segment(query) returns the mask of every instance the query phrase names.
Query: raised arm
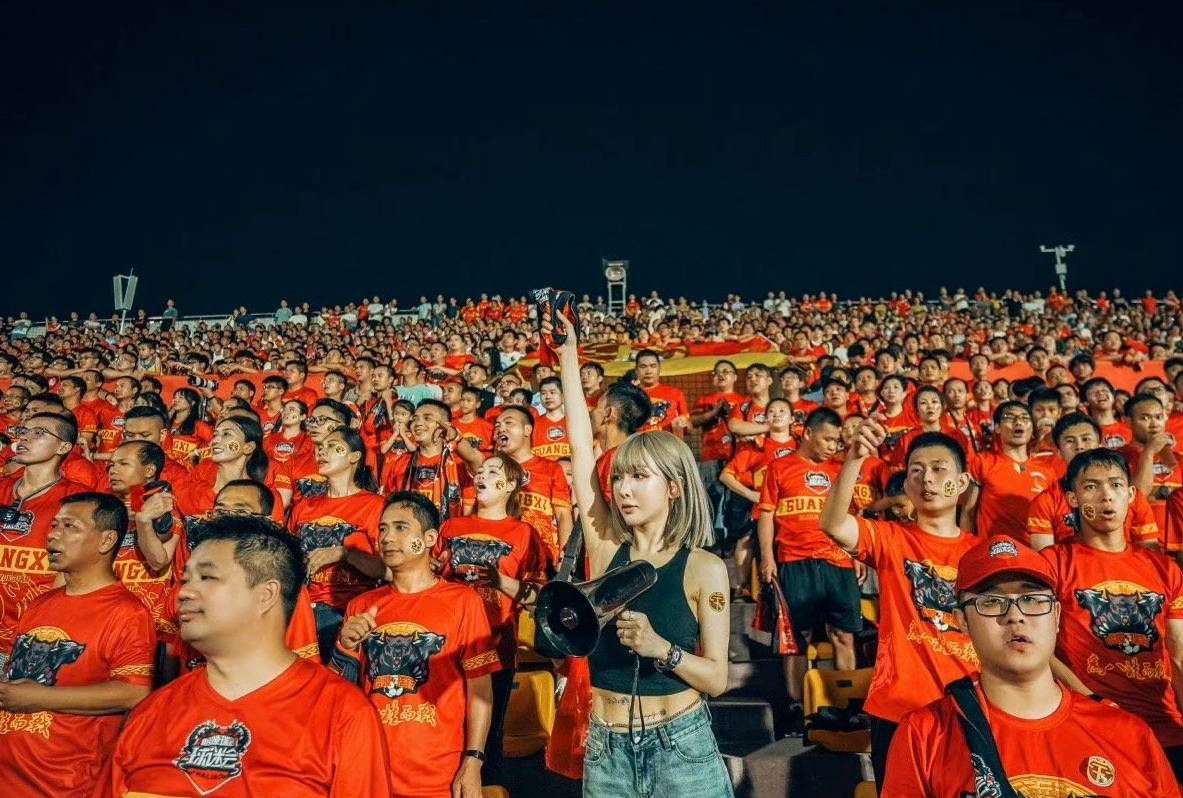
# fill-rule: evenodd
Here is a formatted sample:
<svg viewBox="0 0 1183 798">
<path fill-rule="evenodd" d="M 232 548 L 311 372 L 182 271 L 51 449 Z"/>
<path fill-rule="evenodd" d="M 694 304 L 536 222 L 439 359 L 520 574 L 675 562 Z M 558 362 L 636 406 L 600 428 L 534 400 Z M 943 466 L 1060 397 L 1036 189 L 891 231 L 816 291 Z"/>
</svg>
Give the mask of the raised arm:
<svg viewBox="0 0 1183 798">
<path fill-rule="evenodd" d="M 859 536 L 857 520 L 849 511 L 860 472 L 866 459 L 878 450 L 886 436 L 885 430 L 874 419 L 867 419 L 861 426 L 856 440 L 844 463 L 823 507 L 819 521 L 822 530 L 847 551 L 853 551 L 857 548 Z"/>
<path fill-rule="evenodd" d="M 604 571 L 619 545 L 613 532 L 611 513 L 601 494 L 593 449 L 594 439 L 590 416 L 579 375 L 578 347 L 573 326 L 565 317 L 559 316 L 567 335 L 566 341 L 558 350 L 561 380 L 568 432 L 572 453 L 573 487 L 574 499 L 579 508 L 585 543 L 591 561 L 593 577 Z M 544 319 L 542 325 L 543 335 L 550 334 L 553 328 L 549 319 Z"/>
</svg>

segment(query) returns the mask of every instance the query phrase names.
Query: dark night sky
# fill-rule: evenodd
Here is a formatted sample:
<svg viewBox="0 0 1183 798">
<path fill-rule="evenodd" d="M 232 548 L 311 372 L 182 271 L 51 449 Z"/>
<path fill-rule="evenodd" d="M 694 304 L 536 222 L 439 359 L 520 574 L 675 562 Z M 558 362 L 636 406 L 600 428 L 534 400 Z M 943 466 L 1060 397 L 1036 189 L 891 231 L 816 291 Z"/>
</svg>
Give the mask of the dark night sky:
<svg viewBox="0 0 1183 798">
<path fill-rule="evenodd" d="M 6 278 L 0 313 L 109 312 L 111 275 L 132 265 L 143 278 L 138 299 L 153 313 L 173 294 L 187 313 L 225 311 L 235 303 L 267 311 L 281 298 L 342 303 L 373 291 L 407 304 L 423 293 L 515 292 L 546 282 L 600 291 L 599 257 L 629 257 L 634 266 L 631 288 L 715 299 L 734 289 L 756 296 L 771 288 L 854 293 L 950 285 L 1043 288 L 1052 282 L 1050 257 L 1038 254 L 1039 243 L 1075 242 L 1071 279 L 1083 287 L 1164 288 L 1183 271 L 1180 55 L 1178 12 L 1149 4 L 1013 3 L 718 3 L 483 3 L 466 6 L 447 1 L 309 6 L 170 2 L 142 6 L 26 4 L 3 16 L 0 118 L 0 256 Z"/>
</svg>

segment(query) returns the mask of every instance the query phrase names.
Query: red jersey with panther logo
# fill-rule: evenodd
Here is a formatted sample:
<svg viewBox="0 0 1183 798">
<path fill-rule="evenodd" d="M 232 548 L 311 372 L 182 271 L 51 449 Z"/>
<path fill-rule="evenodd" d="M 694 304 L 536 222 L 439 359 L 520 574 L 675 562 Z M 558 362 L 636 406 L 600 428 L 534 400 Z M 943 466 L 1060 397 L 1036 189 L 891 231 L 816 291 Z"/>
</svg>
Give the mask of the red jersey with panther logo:
<svg viewBox="0 0 1183 798">
<path fill-rule="evenodd" d="M 496 568 L 499 572 L 519 581 L 543 582 L 547 554 L 538 534 L 530 525 L 511 517 L 493 520 L 468 516 L 444 521 L 432 558 L 442 563 L 441 575 L 450 580 L 466 583 L 472 567 L 482 565 Z M 517 627 L 520 605 L 503 592 L 484 583 L 473 585 L 483 602 L 503 668 L 513 668 L 516 661 Z"/>
<path fill-rule="evenodd" d="M 397 766 L 392 773 L 393 795 L 451 798 L 450 784 L 462 760 L 464 750 L 467 680 L 502 669 L 481 598 L 470 587 L 441 579 L 428 589 L 412 594 L 401 594 L 389 585 L 359 596 L 350 602 L 345 614 L 347 619 L 376 606 L 377 624 L 356 652 L 337 646 L 330 667 L 361 686 L 377 710 L 390 751 L 415 753 L 415 767 Z"/>
<path fill-rule="evenodd" d="M 50 589 L 57 575 L 49 569 L 46 546 L 53 519 L 64 497 L 87 490 L 84 486 L 64 479 L 26 500 L 18 501 L 14 495 L 18 478 L 0 479 L 0 507 L 11 508 L 10 519 L 0 518 L 0 652 L 9 652 L 15 639 L 14 631 L 19 617 L 36 597 Z"/>
<path fill-rule="evenodd" d="M 688 418 L 689 412 L 688 404 L 684 394 L 679 388 L 660 383 L 650 388 L 642 388 L 651 401 L 652 409 L 652 414 L 641 429 L 649 431 L 658 429 L 670 431 L 675 420 Z"/>
<path fill-rule="evenodd" d="M 532 452 L 535 456 L 553 460 L 571 457 L 571 449 L 565 417 L 557 421 L 550 419 L 545 413 L 534 419 L 532 442 Z"/>
<path fill-rule="evenodd" d="M 34 599 L 18 623 L 12 655 L 0 673 L 0 681 L 30 680 L 47 687 L 70 688 L 115 680 L 147 687 L 151 685 L 156 642 L 151 618 L 145 607 L 120 584 L 112 584 L 86 594 L 69 595 L 60 587 Z M 123 719 L 121 714 L 91 716 L 47 711 L 16 713 L 0 710 L 0 767 L 5 795 L 20 798 L 39 796 L 89 796 L 113 748 Z"/>
<path fill-rule="evenodd" d="M 298 538 L 305 555 L 319 548 L 342 546 L 376 556 L 378 551 L 378 527 L 384 507 L 383 499 L 378 495 L 364 491 L 348 496 L 335 498 L 327 496 L 307 496 L 292 508 L 288 529 Z M 342 561 L 327 566 L 309 576 L 309 598 L 314 603 L 324 603 L 340 609 L 344 608 L 350 599 L 372 588 L 374 581 Z"/>
<path fill-rule="evenodd" d="M 841 466 L 831 461 L 816 463 L 796 453 L 774 461 L 768 468 L 761 488 L 760 511 L 774 514 L 776 557 L 778 563 L 815 559 L 823 560 L 841 567 L 853 568 L 852 558 L 821 530 L 819 522 L 820 513 Z"/>
<path fill-rule="evenodd" d="M 712 410 L 718 403 L 723 403 L 724 407 L 718 416 L 703 427 L 701 442 L 700 459 L 704 461 L 727 461 L 734 455 L 734 439 L 726 425 L 733 411 L 745 401 L 743 395 L 733 392 L 717 392 L 702 396 L 694 407 L 694 412 L 698 413 Z"/>
<path fill-rule="evenodd" d="M 1069 542 L 1078 533 L 1078 520 L 1075 512 L 1070 506 L 1061 483 L 1057 480 L 1046 490 L 1039 494 L 1029 507 L 1027 523 L 1028 535 L 1053 535 L 1055 543 Z M 1141 543 L 1161 542 L 1161 531 L 1155 520 L 1151 507 L 1144 494 L 1136 489 L 1126 517 L 1125 527 L 1127 539 Z"/>
<path fill-rule="evenodd" d="M 388 752 L 374 709 L 359 691 L 319 664 L 297 658 L 288 668 L 265 685 L 231 702 L 211 688 L 206 668 L 200 668 L 155 691 L 132 712 L 116 746 L 109 776 L 96 794 L 102 798 L 207 798 L 253 798 L 260 796 L 291 798 L 389 798 L 391 794 Z"/>
<path fill-rule="evenodd" d="M 1061 626 L 1057 642 L 1057 656 L 1092 690 L 1147 721 L 1164 747 L 1183 745 L 1183 717 L 1175 701 L 1167 624 L 1183 620 L 1183 574 L 1173 560 L 1131 545 L 1121 552 L 1105 552 L 1079 542 L 1053 546 L 1043 551 L 1057 577 L 1056 591 L 1062 606 Z"/>
<path fill-rule="evenodd" d="M 533 527 L 546 547 L 551 565 L 561 560 L 558 538 L 557 509 L 571 509 L 571 498 L 570 489 L 561 466 L 557 463 L 540 457 L 533 457 L 519 464 L 525 472 L 525 481 L 520 493 L 521 508 L 520 519 Z"/>
<path fill-rule="evenodd" d="M 962 555 L 976 544 L 976 537 L 964 531 L 953 539 L 930 534 L 916 525 L 859 518 L 858 558 L 876 569 L 880 582 L 880 608 L 879 641 L 875 670 L 866 702 L 866 712 L 896 724 L 908 712 L 940 698 L 947 683 L 980 670 L 979 659 L 967 634 L 958 626 L 955 616 L 957 567 Z"/>
<path fill-rule="evenodd" d="M 1053 798 L 1102 795 L 1117 798 L 1179 798 L 1180 792 L 1168 761 L 1146 725 L 1128 712 L 1087 698 L 1061 685 L 1062 703 L 1050 716 L 1027 720 L 1009 714 L 991 704 L 977 684 L 978 699 L 989 723 L 1008 781 L 1019 795 Z M 982 773 L 980 784 L 973 767 L 959 709 L 952 697 L 945 697 L 906 716 L 892 739 L 882 798 L 950 798 L 954 796 L 999 795 L 997 777 Z"/>
</svg>

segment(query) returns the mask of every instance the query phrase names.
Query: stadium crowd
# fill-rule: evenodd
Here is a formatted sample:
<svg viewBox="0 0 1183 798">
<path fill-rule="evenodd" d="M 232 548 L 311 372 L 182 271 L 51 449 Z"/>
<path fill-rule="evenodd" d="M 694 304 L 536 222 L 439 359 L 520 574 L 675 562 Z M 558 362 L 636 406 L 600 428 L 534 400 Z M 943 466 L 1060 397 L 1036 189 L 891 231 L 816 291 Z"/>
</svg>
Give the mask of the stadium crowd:
<svg viewBox="0 0 1183 798">
<path fill-rule="evenodd" d="M 524 297 L 435 298 L 403 308 L 375 297 L 319 311 L 286 302 L 265 319 L 237 309 L 221 322 L 185 322 L 172 299 L 159 319 L 50 318 L 36 335 L 26 314 L 0 325 L 0 771 L 8 795 L 196 795 L 476 796 L 503 777 L 502 741 L 520 648 L 521 617 L 567 558 L 580 578 L 595 578 L 638 558 L 657 565 L 658 583 L 611 623 L 592 657 L 557 662 L 568 684 L 559 701 L 589 708 L 568 730 L 555 730 L 546 763 L 596 795 L 731 794 L 702 697 L 726 691 L 730 605 L 782 592 L 795 635 L 784 669 L 791 733 L 801 733 L 806 644 L 829 641 L 838 670 L 856 670 L 865 594 L 878 597 L 876 668 L 865 703 L 880 796 L 1010 795 L 982 791 L 1000 772 L 1068 783 L 1047 795 L 1177 795 L 1183 771 L 1183 323 L 1178 295 L 941 290 L 934 300 L 912 291 L 847 301 L 829 293 L 709 304 L 631 295 L 620 315 L 585 295 L 568 316 Z M 960 731 L 964 711 L 961 683 L 992 731 L 993 757 Z M 712 387 L 687 393 L 665 374 L 672 364 L 706 358 Z"/>
</svg>

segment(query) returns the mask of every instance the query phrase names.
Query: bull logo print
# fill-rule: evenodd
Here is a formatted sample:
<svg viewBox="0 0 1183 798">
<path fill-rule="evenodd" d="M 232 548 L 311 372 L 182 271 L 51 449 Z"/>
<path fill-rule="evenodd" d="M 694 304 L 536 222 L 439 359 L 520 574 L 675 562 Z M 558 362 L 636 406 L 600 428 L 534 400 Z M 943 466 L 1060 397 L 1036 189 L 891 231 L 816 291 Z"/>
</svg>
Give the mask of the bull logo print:
<svg viewBox="0 0 1183 798">
<path fill-rule="evenodd" d="M 1079 521 L 1075 511 L 1069 511 L 1062 516 L 1062 521 L 1064 525 L 1075 532 L 1079 532 Z"/>
<path fill-rule="evenodd" d="M 191 732 L 180 754 L 174 762 L 175 766 L 182 771 L 200 795 L 207 796 L 242 774 L 243 760 L 252 741 L 252 733 L 246 725 L 237 720 L 227 725 L 220 725 L 211 720 L 200 724 Z"/>
<path fill-rule="evenodd" d="M 971 754 L 971 762 L 975 775 L 975 790 L 973 795 L 966 794 L 966 798 L 1001 798 L 1002 794 L 1001 786 L 991 769 L 980 755 Z"/>
<path fill-rule="evenodd" d="M 342 519 L 330 516 L 326 516 L 301 525 L 299 529 L 300 546 L 305 554 L 320 548 L 342 546 L 346 537 L 354 533 L 357 528 Z"/>
<path fill-rule="evenodd" d="M 657 400 L 652 403 L 650 423 L 657 423 L 665 420 L 670 408 L 670 402 L 663 400 Z"/>
<path fill-rule="evenodd" d="M 450 551 L 451 566 L 454 571 L 465 575 L 466 579 L 476 579 L 475 567 L 487 567 L 494 570 L 499 569 L 500 560 L 513 551 L 513 546 L 502 540 L 494 538 L 469 536 L 450 539 L 448 543 Z"/>
<path fill-rule="evenodd" d="M 413 476 L 414 481 L 420 483 L 434 481 L 437 476 L 437 467 L 433 466 L 419 466 L 416 470 Z"/>
<path fill-rule="evenodd" d="M 954 614 L 956 606 L 955 573 L 948 578 L 937 571 L 952 570 L 935 565 L 904 559 L 905 572 L 912 585 L 912 597 L 918 613 L 941 632 L 952 631 L 961 631 Z"/>
<path fill-rule="evenodd" d="M 364 645 L 367 664 L 367 677 L 372 686 L 371 692 L 393 699 L 403 695 L 416 693 L 429 680 L 429 659 L 443 649 L 447 637 L 410 623 L 396 623 L 383 626 L 378 631 L 366 638 Z"/>
<path fill-rule="evenodd" d="M 29 680 L 46 687 L 55 686 L 60 670 L 65 666 L 77 662 L 85 650 L 87 645 L 72 641 L 64 630 L 52 627 L 38 627 L 22 635 L 17 639 L 3 676 L 5 681 Z"/>
<path fill-rule="evenodd" d="M 1074 590 L 1074 594 L 1081 607 L 1089 612 L 1091 619 L 1091 630 L 1106 646 L 1129 656 L 1152 650 L 1160 635 L 1155 620 L 1164 608 L 1165 595 L 1138 588 L 1129 592 L 1115 592 L 1106 587 Z"/>
</svg>

